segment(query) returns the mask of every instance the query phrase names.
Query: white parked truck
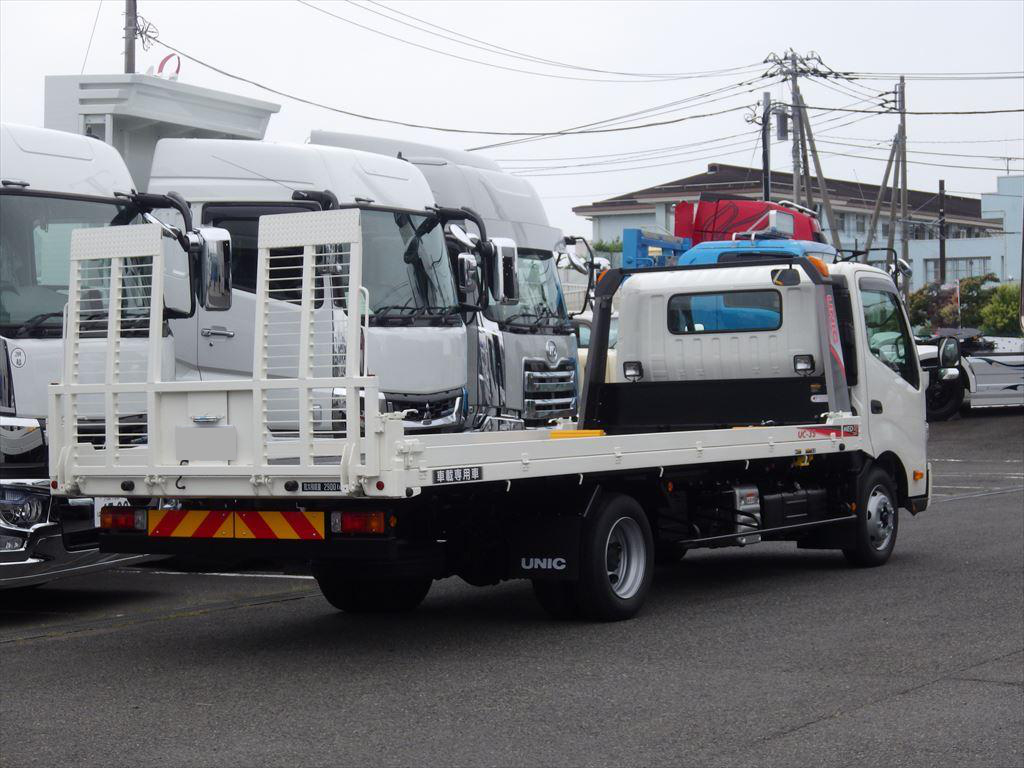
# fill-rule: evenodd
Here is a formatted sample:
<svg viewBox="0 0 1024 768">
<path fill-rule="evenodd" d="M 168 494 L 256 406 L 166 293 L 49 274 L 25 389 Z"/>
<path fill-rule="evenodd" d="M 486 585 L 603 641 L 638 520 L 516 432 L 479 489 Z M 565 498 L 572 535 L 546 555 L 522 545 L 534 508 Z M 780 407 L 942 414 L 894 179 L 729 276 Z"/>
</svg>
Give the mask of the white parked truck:
<svg viewBox="0 0 1024 768">
<path fill-rule="evenodd" d="M 466 332 L 457 296 L 457 287 L 445 245 L 442 217 L 434 211 L 435 200 L 420 170 L 406 162 L 372 153 L 331 147 L 213 139 L 162 139 L 156 146 L 149 186 L 150 193 L 179 192 L 190 201 L 195 220 L 230 231 L 233 244 L 233 300 L 231 310 L 212 315 L 200 310 L 194 317 L 173 323 L 180 379 L 250 378 L 257 319 L 257 232 L 261 216 L 365 204 L 365 232 L 362 280 L 370 302 L 359 308 L 367 316 L 362 334 L 353 340 L 363 350 L 388 408 L 404 414 L 406 430 L 460 431 L 466 422 L 467 398 Z M 312 278 L 316 292 L 309 331 L 313 369 L 318 375 L 339 375 L 338 361 L 343 358 L 348 309 L 341 253 L 321 260 Z M 294 352 L 281 368 L 297 363 L 303 328 L 297 318 L 302 291 L 300 254 L 280 259 L 270 296 L 280 349 Z M 319 429 L 333 429 L 343 408 L 345 392 L 315 392 L 313 407 Z M 277 411 L 277 427 L 294 429 L 296 399 L 283 395 Z"/>
<path fill-rule="evenodd" d="M 0 471 L 3 477 L 0 505 L 0 588 L 27 585 L 139 558 L 100 553 L 97 547 L 99 513 L 91 499 L 51 502 L 47 461 L 46 385 L 59 379 L 67 354 L 62 332 L 70 278 L 70 246 L 72 230 L 122 228 L 147 216 L 153 205 L 181 205 L 176 199 L 157 200 L 134 194 L 132 178 L 117 150 L 95 139 L 59 131 L 5 123 L 0 126 Z M 166 379 L 174 376 L 173 340 L 165 320 L 195 311 L 194 285 L 190 285 L 189 248 L 196 268 L 203 235 L 185 230 L 164 232 L 156 243 L 165 250 L 160 259 L 170 272 L 162 279 L 166 288 L 153 329 L 148 304 L 153 275 L 148 265 L 136 261 L 127 266 L 122 294 L 113 305 L 122 324 L 116 338 L 116 366 L 124 379 L 144 381 L 150 374 Z M 112 364 L 108 333 L 113 294 L 108 293 L 108 261 L 91 264 L 79 275 L 79 335 L 74 361 L 81 381 L 102 381 L 108 364 Z M 115 440 L 127 445 L 145 429 L 145 399 L 121 398 L 116 404 Z M 104 401 L 101 397 L 83 399 L 77 410 L 78 439 L 102 444 L 112 436 L 104 431 Z M 148 370 L 153 346 L 161 348 L 160 369 Z"/>
<path fill-rule="evenodd" d="M 635 615 L 650 590 L 655 556 L 678 557 L 690 549 L 786 540 L 803 547 L 841 550 L 855 566 L 885 564 L 896 544 L 901 510 L 918 513 L 928 505 L 930 474 L 926 458 L 925 385 L 899 292 L 888 274 L 861 263 L 826 264 L 816 257 L 788 254 L 638 273 L 610 270 L 596 286 L 592 340 L 580 419 L 555 429 L 406 435 L 399 415 L 378 408 L 379 383 L 361 354 L 347 354 L 336 376 L 314 374 L 308 340 L 299 345 L 297 365 L 287 375 L 272 375 L 276 350 L 269 298 L 279 260 L 300 257 L 303 289 L 296 302 L 302 327 L 312 324 L 317 294 L 313 278 L 324 255 L 343 253 L 348 306 L 356 306 L 367 289 L 361 278 L 372 211 L 365 207 L 264 217 L 260 220 L 253 378 L 245 380 L 165 381 L 159 376 L 162 346 L 152 338 L 151 376 L 144 382 L 123 382 L 115 365 L 102 383 L 82 382 L 71 366 L 51 393 L 51 471 L 56 495 L 140 494 L 162 501 L 159 506 L 105 512 L 102 547 L 129 552 L 308 559 L 326 599 L 346 611 L 402 610 L 418 605 L 436 578 L 456 575 L 477 586 L 514 578 L 532 579 L 539 602 L 552 614 L 614 621 Z M 75 439 L 75 412 L 81 399 L 100 392 L 114 397 L 142 392 L 147 399 L 147 441 L 115 449 Z M 88 230 L 74 233 L 70 307 L 81 301 L 80 265 L 100 259 L 110 263 L 110 290 L 118 291 L 124 277 L 110 239 Z M 324 434 L 307 408 L 320 389 L 348 391 L 344 433 Z M 294 392 L 303 415 L 293 435 L 270 429 L 276 393 Z M 606 382 L 605 353 L 612 298 L 620 292 L 618 374 Z M 346 350 L 357 350 L 359 326 L 348 324 Z M 83 340 L 73 322 L 68 329 L 72 355 Z"/>
<path fill-rule="evenodd" d="M 546 426 L 555 419 L 575 417 L 577 403 L 576 342 L 558 275 L 554 249 L 563 242 L 563 232 L 549 224 L 541 199 L 529 181 L 504 173 L 496 163 L 478 154 L 401 140 L 315 130 L 309 137 L 313 144 L 352 148 L 400 158 L 417 167 L 428 181 L 436 203 L 449 209 L 468 208 L 486 225 L 486 235 L 516 250 L 518 265 L 518 302 L 504 303 L 492 295 L 481 311 L 467 314 L 469 418 L 474 429 Z M 479 226 L 468 217 L 458 222 L 471 231 Z M 448 239 L 455 255 L 466 248 Z"/>
</svg>

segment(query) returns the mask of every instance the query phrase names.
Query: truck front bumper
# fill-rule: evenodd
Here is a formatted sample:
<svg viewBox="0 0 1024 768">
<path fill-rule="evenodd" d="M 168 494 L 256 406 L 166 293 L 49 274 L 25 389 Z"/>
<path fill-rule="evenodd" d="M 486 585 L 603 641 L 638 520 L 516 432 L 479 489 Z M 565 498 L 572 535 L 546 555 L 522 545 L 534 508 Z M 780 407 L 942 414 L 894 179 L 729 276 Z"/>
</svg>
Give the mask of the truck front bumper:
<svg viewBox="0 0 1024 768">
<path fill-rule="evenodd" d="M 97 548 L 89 548 L 73 551 L 66 549 L 59 523 L 52 523 L 34 528 L 25 538 L 25 546 L 19 549 L 0 552 L 0 589 L 30 586 L 44 583 L 60 578 L 82 574 L 115 566 L 133 564 L 153 559 L 144 555 L 102 552 Z"/>
</svg>

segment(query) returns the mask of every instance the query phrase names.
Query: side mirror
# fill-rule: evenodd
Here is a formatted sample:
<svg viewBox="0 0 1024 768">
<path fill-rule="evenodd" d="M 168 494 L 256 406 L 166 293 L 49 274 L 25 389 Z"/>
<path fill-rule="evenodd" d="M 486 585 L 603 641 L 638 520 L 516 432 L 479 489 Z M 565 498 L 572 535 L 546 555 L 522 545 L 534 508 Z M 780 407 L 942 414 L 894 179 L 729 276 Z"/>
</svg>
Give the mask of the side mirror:
<svg viewBox="0 0 1024 768">
<path fill-rule="evenodd" d="M 453 223 L 449 223 L 445 228 L 447 234 L 451 235 L 455 240 L 465 248 L 470 251 L 475 248 L 475 244 L 468 234 L 460 225 Z"/>
<path fill-rule="evenodd" d="M 787 287 L 799 285 L 801 281 L 799 272 L 794 268 L 786 268 L 784 269 L 773 270 L 772 275 L 773 285 Z"/>
<path fill-rule="evenodd" d="M 508 238 L 494 238 L 490 241 L 493 247 L 494 268 L 492 270 L 492 281 L 491 290 L 492 294 L 499 303 L 506 305 L 513 305 L 518 303 L 519 299 L 518 272 L 518 254 L 515 242 Z"/>
<path fill-rule="evenodd" d="M 195 299 L 192 276 L 193 272 L 190 256 L 181 246 L 177 239 L 168 237 L 161 238 L 164 260 L 164 278 L 163 301 L 165 319 L 191 317 L 195 308 Z"/>
<path fill-rule="evenodd" d="M 959 363 L 961 355 L 960 345 L 957 339 L 950 337 L 945 337 L 939 341 L 937 353 L 938 363 L 938 368 L 956 368 Z"/>
<path fill-rule="evenodd" d="M 477 260 L 475 256 L 469 253 L 463 253 L 458 255 L 458 283 L 459 291 L 464 298 L 464 303 L 476 306 L 479 302 L 481 292 Z"/>
<path fill-rule="evenodd" d="M 227 230 L 218 228 L 201 228 L 200 233 L 199 255 L 200 269 L 200 283 L 197 297 L 201 306 L 208 311 L 225 311 L 230 309 L 232 301 L 231 248 L 230 234 Z"/>
</svg>

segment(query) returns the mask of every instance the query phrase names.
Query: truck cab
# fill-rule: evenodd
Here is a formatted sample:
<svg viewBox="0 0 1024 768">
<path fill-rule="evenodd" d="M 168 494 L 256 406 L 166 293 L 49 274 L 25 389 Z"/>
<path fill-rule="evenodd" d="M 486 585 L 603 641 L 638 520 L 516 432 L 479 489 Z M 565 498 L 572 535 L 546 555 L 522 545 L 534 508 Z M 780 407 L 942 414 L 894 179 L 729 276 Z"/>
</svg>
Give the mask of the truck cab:
<svg viewBox="0 0 1024 768">
<path fill-rule="evenodd" d="M 872 422 L 867 437 L 874 459 L 889 462 L 905 501 L 925 494 L 925 449 L 927 430 L 924 411 L 927 376 L 922 370 L 904 304 L 895 279 L 883 270 L 854 261 L 836 261 L 837 252 L 825 243 L 783 239 L 706 241 L 685 252 L 678 269 L 638 270 L 626 277 L 619 292 L 617 366 L 609 380 L 617 384 L 649 382 L 651 391 L 626 387 L 621 392 L 623 409 L 636 408 L 640 427 L 649 422 L 693 426 L 743 426 L 760 423 L 812 422 L 840 404 Z M 815 265 L 814 279 L 785 265 L 799 261 Z M 820 338 L 824 332 L 831 341 L 828 358 L 822 360 Z M 669 395 L 659 396 L 658 382 L 672 382 L 662 386 Z"/>
<path fill-rule="evenodd" d="M 372 297 L 362 341 L 370 370 L 378 376 L 388 409 L 405 413 L 406 431 L 448 431 L 462 429 L 466 419 L 466 330 L 460 316 L 454 280 L 440 225 L 427 209 L 435 204 L 429 187 L 418 169 L 408 163 L 366 152 L 330 147 L 212 139 L 162 139 L 155 148 L 149 192 L 177 191 L 189 199 L 195 220 L 230 231 L 234 248 L 232 308 L 214 315 L 201 310 L 193 318 L 174 322 L 179 380 L 251 377 L 256 316 L 257 235 L 261 216 L 355 205 L 367 206 L 364 282 Z M 314 359 L 327 372 L 337 367 L 347 317 L 341 280 L 325 268 L 314 277 L 319 286 L 311 329 Z M 300 257 L 290 267 L 282 261 L 276 284 L 278 344 L 298 350 L 301 330 L 294 318 L 301 289 Z M 330 414 L 343 410 L 344 393 L 322 393 L 314 407 L 327 428 Z M 283 406 L 282 427 L 294 420 L 294 406 Z"/>
<path fill-rule="evenodd" d="M 473 153 L 405 141 L 313 130 L 310 140 L 313 144 L 352 148 L 401 158 L 422 171 L 438 205 L 453 208 L 469 207 L 484 221 L 487 237 L 503 238 L 515 245 L 518 261 L 518 303 L 503 303 L 492 295 L 483 310 L 467 316 L 469 418 L 473 429 L 506 429 L 522 425 L 533 427 L 575 415 L 577 402 L 576 341 L 556 267 L 554 248 L 562 239 L 562 232 L 549 224 L 540 200 L 530 183 L 502 172 L 496 163 Z M 462 248 L 450 240 L 452 258 L 457 258 Z M 480 234 L 470 218 L 462 223 L 474 234 Z"/>
<path fill-rule="evenodd" d="M 127 500 L 82 498 L 73 502 L 51 501 L 49 493 L 47 385 L 60 380 L 66 356 L 65 327 L 69 322 L 79 331 L 80 347 L 73 364 L 81 382 L 95 385 L 102 381 L 113 348 L 125 378 L 139 381 L 147 376 L 154 344 L 166 352 L 160 376 L 173 377 L 173 336 L 164 318 L 153 327 L 145 291 L 156 279 L 150 264 L 126 256 L 126 290 L 114 299 L 106 282 L 110 268 L 91 262 L 72 263 L 73 230 L 132 229 L 149 214 L 118 151 L 101 141 L 67 132 L 3 123 L 0 127 L 0 471 L 4 477 L 0 502 L 0 588 L 38 584 L 55 578 L 138 559 L 98 552 L 99 506 Z M 104 394 L 85 395 L 74 417 L 73 431 L 81 442 L 102 446 L 112 439 L 125 446 L 146 439 L 145 398 L 116 398 L 117 425 L 112 434 L 104 428 Z M 172 242 L 168 254 L 178 270 L 161 277 L 165 287 L 177 279 L 179 303 L 167 315 L 183 316 L 194 310 L 190 287 L 191 268 L 178 242 Z M 69 289 L 74 269 L 83 271 L 83 291 L 73 308 L 68 309 Z M 183 229 L 177 235 L 188 242 Z"/>
</svg>

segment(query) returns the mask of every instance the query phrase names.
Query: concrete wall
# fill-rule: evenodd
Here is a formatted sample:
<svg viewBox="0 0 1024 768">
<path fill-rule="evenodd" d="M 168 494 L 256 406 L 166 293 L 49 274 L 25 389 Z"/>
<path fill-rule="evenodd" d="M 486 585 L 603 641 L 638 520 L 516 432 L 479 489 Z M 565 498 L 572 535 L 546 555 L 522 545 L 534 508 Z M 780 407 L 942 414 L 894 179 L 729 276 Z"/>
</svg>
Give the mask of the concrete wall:
<svg viewBox="0 0 1024 768">
<path fill-rule="evenodd" d="M 981 201 L 983 218 L 1003 219 L 1005 245 L 1004 260 L 997 272 L 1002 280 L 1020 279 L 1022 275 L 1022 228 L 1024 228 L 1024 175 L 997 177 L 997 192 L 983 194 Z"/>
</svg>

